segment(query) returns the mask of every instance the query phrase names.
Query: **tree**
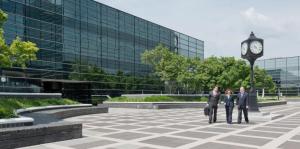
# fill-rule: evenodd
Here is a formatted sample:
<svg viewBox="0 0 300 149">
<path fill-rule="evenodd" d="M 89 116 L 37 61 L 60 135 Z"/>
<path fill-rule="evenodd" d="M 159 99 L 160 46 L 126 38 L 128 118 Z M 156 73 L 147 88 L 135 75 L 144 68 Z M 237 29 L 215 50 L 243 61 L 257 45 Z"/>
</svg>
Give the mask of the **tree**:
<svg viewBox="0 0 300 149">
<path fill-rule="evenodd" d="M 210 57 L 203 60 L 196 58 L 188 58 L 178 55 L 162 45 L 159 45 L 152 50 L 148 50 L 142 54 L 142 62 L 150 65 L 154 68 L 154 72 L 160 77 L 160 79 L 166 82 L 172 82 L 173 88 L 175 84 L 179 88 L 186 90 L 186 92 L 205 91 L 211 90 L 214 86 L 218 85 L 222 90 L 229 88 L 234 90 L 238 90 L 240 86 L 244 86 L 246 88 L 250 88 L 250 66 L 246 62 L 242 60 L 238 60 L 233 57 Z M 256 87 L 260 89 L 264 88 L 270 91 L 275 91 L 275 85 L 273 81 L 271 76 L 267 74 L 265 70 L 255 67 L 255 79 Z"/>
<path fill-rule="evenodd" d="M 27 62 L 34 60 L 36 60 L 36 54 L 39 50 L 39 48 L 35 45 L 37 44 L 27 41 L 23 41 L 18 37 L 9 45 L 7 45 L 5 41 L 4 36 L 3 26 L 7 19 L 7 14 L 5 14 L 0 8 L 0 68 L 8 68 L 14 66 L 19 66 L 25 69 Z"/>
<path fill-rule="evenodd" d="M 161 44 L 160 44 L 151 50 L 146 50 L 141 56 L 142 61 L 143 63 L 148 64 L 153 67 L 156 75 L 160 77 L 161 80 L 165 82 L 165 83 L 169 88 L 169 92 L 171 93 L 177 82 L 176 80 L 177 80 L 179 73 L 177 72 L 183 71 L 184 64 L 182 60 L 185 60 L 185 57 L 182 56 L 170 51 L 168 48 Z"/>
</svg>

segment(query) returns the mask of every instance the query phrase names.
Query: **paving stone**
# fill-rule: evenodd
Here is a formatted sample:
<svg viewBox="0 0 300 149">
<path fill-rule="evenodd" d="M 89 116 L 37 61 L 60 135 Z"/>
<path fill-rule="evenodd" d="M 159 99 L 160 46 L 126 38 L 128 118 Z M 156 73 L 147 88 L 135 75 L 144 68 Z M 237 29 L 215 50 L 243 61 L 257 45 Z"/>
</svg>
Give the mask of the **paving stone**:
<svg viewBox="0 0 300 149">
<path fill-rule="evenodd" d="M 219 124 L 221 125 L 216 125 L 216 127 L 220 127 L 232 129 L 239 129 L 247 127 L 249 127 L 249 125 L 245 125 L 233 124 L 229 125 L 231 124 Z"/>
<path fill-rule="evenodd" d="M 235 131 L 236 130 L 222 128 L 210 127 L 206 128 L 204 128 L 198 129 L 196 130 L 202 131 L 206 131 L 218 133 L 223 133 Z"/>
<path fill-rule="evenodd" d="M 160 128 L 148 128 L 146 129 L 139 129 L 138 131 L 144 132 L 157 133 L 167 133 L 177 131 L 179 130 L 174 129 Z"/>
<path fill-rule="evenodd" d="M 121 144 L 123 145 L 119 145 L 115 147 L 110 147 L 105 149 L 154 149 L 156 148 L 144 147 L 140 146 L 131 144 Z"/>
<path fill-rule="evenodd" d="M 284 149 L 298 149 L 300 145 L 300 142 L 290 141 L 288 141 L 284 143 L 279 146 L 279 148 Z"/>
<path fill-rule="evenodd" d="M 295 125 L 283 124 L 269 124 L 265 126 L 277 127 L 288 128 L 296 128 L 300 125 L 293 124 Z"/>
<path fill-rule="evenodd" d="M 201 126 L 205 126 L 209 125 L 208 122 L 186 122 L 188 123 L 183 123 L 181 124 L 190 125 Z"/>
<path fill-rule="evenodd" d="M 166 125 L 168 126 L 163 126 L 169 128 L 182 129 L 188 129 L 193 128 L 198 126 L 184 125 Z"/>
<path fill-rule="evenodd" d="M 187 132 L 176 133 L 171 135 L 177 136 L 181 136 L 195 138 L 205 139 L 216 135 L 217 134 L 209 133 L 202 132 L 190 131 L 185 131 Z"/>
<path fill-rule="evenodd" d="M 258 136 L 263 137 L 276 138 L 281 136 L 283 134 L 281 133 L 276 133 L 266 132 L 252 131 L 245 131 L 240 133 L 238 133 L 243 135 Z"/>
<path fill-rule="evenodd" d="M 146 122 L 142 123 L 138 123 L 138 125 L 149 126 L 154 126 L 165 125 L 165 123 L 149 122 Z"/>
<path fill-rule="evenodd" d="M 157 145 L 162 146 L 173 147 L 177 147 L 187 144 L 194 142 L 196 140 L 185 139 L 181 138 L 169 137 L 161 136 L 163 137 L 159 137 L 151 139 L 143 140 L 145 141 L 139 141 L 143 143 Z"/>
<path fill-rule="evenodd" d="M 121 133 L 117 133 L 103 136 L 103 137 L 114 138 L 124 140 L 130 140 L 146 137 L 151 135 L 147 134 L 139 133 L 127 132 L 123 132 Z"/>
<path fill-rule="evenodd" d="M 65 146 L 69 146 L 74 145 L 87 143 L 91 142 L 100 141 L 101 139 L 89 137 L 82 137 L 84 138 L 70 140 L 58 142 L 56 142 L 53 144 Z"/>
<path fill-rule="evenodd" d="M 35 145 L 37 146 L 24 147 L 21 149 L 53 149 L 42 145 Z"/>
<path fill-rule="evenodd" d="M 209 142 L 204 144 L 191 148 L 192 149 L 256 149 L 254 148 L 244 147 L 240 146 L 232 145 L 225 144 L 212 142 Z"/>
<path fill-rule="evenodd" d="M 99 141 L 91 142 L 87 143 L 79 144 L 71 146 L 70 147 L 77 149 L 87 149 L 95 147 L 109 145 L 109 144 L 118 143 L 113 141 L 107 140 L 101 140 Z"/>
<path fill-rule="evenodd" d="M 102 123 L 86 123 L 87 125 L 96 126 L 101 126 L 99 127 L 106 126 L 112 126 L 117 124 L 113 123 L 108 123 L 104 122 Z"/>
<path fill-rule="evenodd" d="M 94 129 L 89 129 L 87 130 L 98 132 L 105 133 L 109 133 L 118 131 L 119 130 L 115 130 L 106 128 L 98 128 Z"/>
<path fill-rule="evenodd" d="M 109 127 L 112 128 L 126 130 L 131 130 L 135 129 L 142 128 L 142 126 L 128 125 L 120 125 L 116 126 Z"/>
<path fill-rule="evenodd" d="M 236 143 L 246 144 L 253 145 L 261 146 L 269 142 L 270 141 L 272 140 L 270 139 L 266 139 L 251 137 L 240 136 L 232 135 L 234 136 L 229 136 L 219 139 L 221 141 L 226 141 Z"/>
<path fill-rule="evenodd" d="M 122 121 L 117 121 L 117 123 L 127 123 L 125 124 L 137 123 L 139 121 L 126 120 L 120 120 Z"/>
<path fill-rule="evenodd" d="M 300 142 L 300 135 L 297 135 L 293 137 L 292 136 L 291 140 L 299 140 Z"/>
<path fill-rule="evenodd" d="M 283 128 L 268 127 L 258 127 L 253 130 L 256 130 L 266 131 L 277 132 L 287 132 L 291 131 L 291 129 Z"/>
</svg>

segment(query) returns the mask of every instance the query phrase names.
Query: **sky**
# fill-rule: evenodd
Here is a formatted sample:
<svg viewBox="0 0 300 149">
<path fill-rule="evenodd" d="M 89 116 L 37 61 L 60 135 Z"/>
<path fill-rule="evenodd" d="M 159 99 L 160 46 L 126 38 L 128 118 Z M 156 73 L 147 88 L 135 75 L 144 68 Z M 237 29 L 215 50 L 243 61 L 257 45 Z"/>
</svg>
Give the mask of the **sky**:
<svg viewBox="0 0 300 149">
<path fill-rule="evenodd" d="M 264 58 L 284 57 L 295 56 L 300 56 L 300 1 L 298 0 L 94 0 L 113 7 L 161 25 L 186 34 L 201 40 L 205 41 L 205 57 L 213 56 L 234 56 L 240 59 L 240 42 L 248 38 L 252 30 L 257 37 L 264 39 Z"/>
</svg>

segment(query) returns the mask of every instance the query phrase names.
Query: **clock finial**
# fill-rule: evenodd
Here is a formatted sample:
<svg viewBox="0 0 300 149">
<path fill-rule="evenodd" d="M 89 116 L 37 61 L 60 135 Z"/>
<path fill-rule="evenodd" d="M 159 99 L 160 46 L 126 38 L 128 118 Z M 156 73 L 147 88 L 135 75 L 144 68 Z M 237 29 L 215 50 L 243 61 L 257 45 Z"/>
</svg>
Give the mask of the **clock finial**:
<svg viewBox="0 0 300 149">
<path fill-rule="evenodd" d="M 253 31 L 251 31 L 251 33 L 249 37 L 249 39 L 251 39 L 256 38 L 256 37 Z"/>
</svg>

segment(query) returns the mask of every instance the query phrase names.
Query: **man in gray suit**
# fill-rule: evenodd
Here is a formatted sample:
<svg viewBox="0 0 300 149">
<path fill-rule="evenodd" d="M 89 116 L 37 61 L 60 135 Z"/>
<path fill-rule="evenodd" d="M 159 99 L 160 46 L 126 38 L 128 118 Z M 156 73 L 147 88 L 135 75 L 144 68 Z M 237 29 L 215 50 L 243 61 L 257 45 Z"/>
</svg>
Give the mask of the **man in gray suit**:
<svg viewBox="0 0 300 149">
<path fill-rule="evenodd" d="M 245 88 L 243 87 L 240 88 L 240 93 L 238 95 L 237 102 L 236 102 L 238 109 L 238 124 L 240 124 L 242 120 L 242 111 L 244 114 L 244 116 L 246 123 L 249 123 L 248 116 L 248 108 L 249 100 L 249 96 L 247 92 L 245 92 Z"/>
<path fill-rule="evenodd" d="M 209 122 L 211 125 L 213 119 L 214 124 L 216 122 L 217 118 L 217 111 L 220 98 L 220 94 L 219 89 L 217 86 L 213 89 L 214 90 L 209 93 L 208 102 L 207 101 L 210 110 L 209 111 Z"/>
</svg>

